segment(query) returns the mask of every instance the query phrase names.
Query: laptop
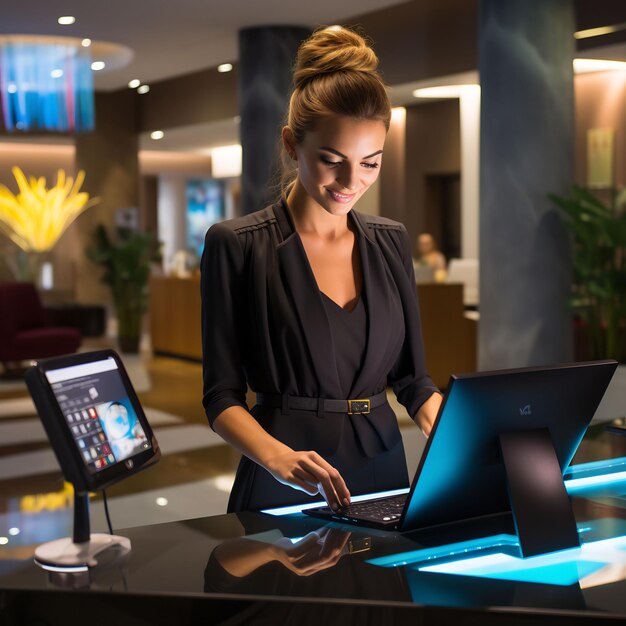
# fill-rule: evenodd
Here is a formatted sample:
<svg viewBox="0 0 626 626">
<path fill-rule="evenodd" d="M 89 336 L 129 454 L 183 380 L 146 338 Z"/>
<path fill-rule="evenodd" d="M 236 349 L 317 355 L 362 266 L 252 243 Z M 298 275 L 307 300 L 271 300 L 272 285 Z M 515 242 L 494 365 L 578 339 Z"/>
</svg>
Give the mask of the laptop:
<svg viewBox="0 0 626 626">
<path fill-rule="evenodd" d="M 474 518 L 511 512 L 505 465 L 502 456 L 502 438 L 538 434 L 540 440 L 548 443 L 563 491 L 562 474 L 570 463 L 603 396 L 617 366 L 617 361 L 607 360 L 542 367 L 503 370 L 452 376 L 430 436 L 408 493 L 360 501 L 334 511 L 328 506 L 305 509 L 304 514 L 336 521 L 403 532 Z M 520 466 L 522 483 L 526 467 L 530 492 L 543 489 L 532 484 L 533 479 L 543 481 L 543 475 L 533 472 L 532 460 L 522 457 Z M 533 453 L 532 444 L 518 448 L 526 455 Z"/>
</svg>

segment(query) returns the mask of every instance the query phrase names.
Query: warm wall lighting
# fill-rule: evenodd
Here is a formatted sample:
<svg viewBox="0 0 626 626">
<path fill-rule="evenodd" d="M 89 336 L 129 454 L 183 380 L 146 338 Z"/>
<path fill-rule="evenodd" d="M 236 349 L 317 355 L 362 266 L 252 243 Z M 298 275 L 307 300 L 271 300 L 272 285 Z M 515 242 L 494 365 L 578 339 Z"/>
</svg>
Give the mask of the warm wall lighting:
<svg viewBox="0 0 626 626">
<path fill-rule="evenodd" d="M 133 80 L 129 81 L 128 86 L 129 88 L 134 89 L 140 86 L 141 82 L 139 79 L 131 79 Z"/>
<path fill-rule="evenodd" d="M 91 65 L 91 69 L 94 71 L 99 71 L 104 69 L 106 64 L 102 61 L 94 61 Z"/>
<path fill-rule="evenodd" d="M 73 16 L 62 16 L 58 18 L 58 24 L 63 25 L 71 25 L 75 23 L 77 19 Z"/>
<path fill-rule="evenodd" d="M 221 73 L 224 73 L 232 71 L 233 67 L 233 65 L 229 63 L 225 63 L 217 66 L 217 71 Z"/>
<path fill-rule="evenodd" d="M 460 85 L 450 85 L 430 87 L 417 89 L 412 92 L 412 95 L 416 98 L 459 98 L 465 92 L 480 89 L 480 85 L 470 84 L 464 84 Z"/>
<path fill-rule="evenodd" d="M 140 94 L 144 94 L 149 92 L 151 90 L 150 89 L 149 85 L 142 85 L 137 88 L 137 92 Z"/>
<path fill-rule="evenodd" d="M 573 60 L 574 70 L 576 74 L 606 71 L 626 71 L 626 62 L 621 61 L 597 59 L 578 58 Z"/>
<path fill-rule="evenodd" d="M 241 175 L 242 167 L 242 146 L 238 145 L 227 146 L 211 149 L 212 169 L 212 177 L 217 178 L 237 177 Z"/>
<path fill-rule="evenodd" d="M 164 132 L 160 130 L 156 130 L 156 131 L 151 132 L 150 137 L 154 140 L 159 140 L 163 138 L 164 136 Z"/>
</svg>

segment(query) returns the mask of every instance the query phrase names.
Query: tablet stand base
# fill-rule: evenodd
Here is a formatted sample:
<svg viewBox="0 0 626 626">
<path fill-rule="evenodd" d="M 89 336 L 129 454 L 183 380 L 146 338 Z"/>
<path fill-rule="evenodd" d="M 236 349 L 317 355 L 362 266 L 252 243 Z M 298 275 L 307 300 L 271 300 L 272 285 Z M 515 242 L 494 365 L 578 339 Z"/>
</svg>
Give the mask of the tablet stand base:
<svg viewBox="0 0 626 626">
<path fill-rule="evenodd" d="M 131 551 L 131 544 L 130 539 L 121 536 L 97 533 L 90 535 L 89 541 L 81 543 L 76 543 L 69 537 L 56 540 L 38 546 L 35 552 L 35 562 L 44 569 L 56 571 L 83 571 L 98 564 L 96 556 L 108 548 L 119 546 L 120 553 L 125 553 Z"/>
</svg>

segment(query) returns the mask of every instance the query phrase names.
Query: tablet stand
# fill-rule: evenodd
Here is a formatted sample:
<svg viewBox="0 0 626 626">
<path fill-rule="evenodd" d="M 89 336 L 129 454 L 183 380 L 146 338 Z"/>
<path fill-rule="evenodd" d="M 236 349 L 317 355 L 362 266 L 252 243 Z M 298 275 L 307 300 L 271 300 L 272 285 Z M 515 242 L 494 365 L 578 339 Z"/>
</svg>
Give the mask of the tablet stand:
<svg viewBox="0 0 626 626">
<path fill-rule="evenodd" d="M 576 523 L 570 500 L 564 485 L 562 473 L 550 433 L 547 428 L 500 434 L 499 439 L 506 474 L 508 495 L 519 540 L 521 553 L 524 558 L 541 554 L 580 546 Z"/>
<path fill-rule="evenodd" d="M 44 569 L 55 571 L 85 571 L 91 567 L 95 567 L 98 563 L 95 557 L 100 553 L 110 547 L 119 546 L 120 552 L 125 553 L 131 551 L 131 544 L 129 539 L 121 536 L 97 533 L 90 535 L 89 497 L 87 493 L 78 493 L 74 492 L 74 517 L 73 538 L 67 537 L 39 545 L 35 552 L 35 562 Z"/>
</svg>

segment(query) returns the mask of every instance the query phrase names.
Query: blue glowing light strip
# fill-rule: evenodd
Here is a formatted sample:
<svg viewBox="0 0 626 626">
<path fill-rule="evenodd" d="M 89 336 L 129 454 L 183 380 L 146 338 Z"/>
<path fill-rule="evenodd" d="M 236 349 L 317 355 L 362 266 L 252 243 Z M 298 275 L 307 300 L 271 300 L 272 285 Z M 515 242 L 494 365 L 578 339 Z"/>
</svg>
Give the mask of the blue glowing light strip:
<svg viewBox="0 0 626 626">
<path fill-rule="evenodd" d="M 262 513 L 278 516 L 300 513 L 306 509 L 316 508 L 328 504 L 324 501 L 321 500 L 310 503 L 262 510 Z M 409 493 L 409 488 L 403 488 L 399 489 L 370 494 L 366 494 L 352 497 L 351 502 L 358 502 L 371 499 L 399 495 Z"/>
<path fill-rule="evenodd" d="M 560 585 L 571 585 L 596 572 L 606 566 L 614 564 L 626 565 L 626 555 L 624 551 L 626 544 L 626 535 L 587 543 L 579 547 L 523 559 L 502 553 L 498 553 L 449 562 L 417 567 L 421 572 L 462 575 Z"/>
</svg>

